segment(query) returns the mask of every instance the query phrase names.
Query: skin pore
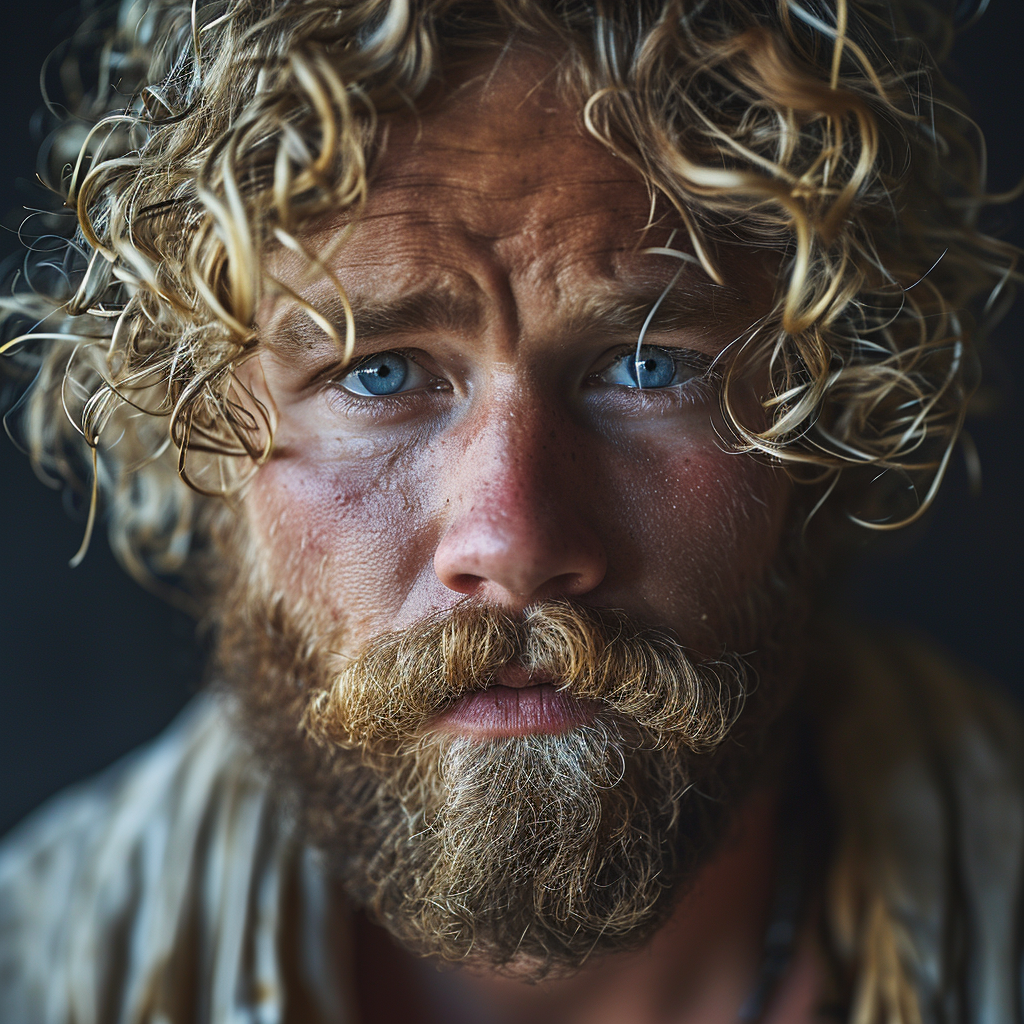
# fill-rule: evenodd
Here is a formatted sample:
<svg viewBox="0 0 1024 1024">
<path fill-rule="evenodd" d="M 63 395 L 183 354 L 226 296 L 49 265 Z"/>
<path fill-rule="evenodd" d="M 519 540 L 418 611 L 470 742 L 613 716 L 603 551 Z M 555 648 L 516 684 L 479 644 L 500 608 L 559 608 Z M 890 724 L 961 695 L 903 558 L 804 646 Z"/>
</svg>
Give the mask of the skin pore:
<svg viewBox="0 0 1024 1024">
<path fill-rule="evenodd" d="M 292 303 L 270 301 L 261 320 L 263 349 L 245 368 L 246 382 L 276 413 L 274 456 L 258 471 L 243 501 L 248 529 L 265 579 L 329 630 L 343 624 L 353 652 L 382 632 L 404 628 L 468 598 L 516 614 L 537 601 L 566 598 L 671 630 L 684 645 L 706 658 L 748 642 L 734 615 L 777 557 L 787 521 L 790 489 L 784 473 L 727 449 L 712 363 L 766 311 L 772 293 L 768 265 L 762 255 L 742 250 L 720 252 L 723 286 L 689 260 L 648 330 L 639 370 L 634 363 L 639 327 L 680 267 L 676 258 L 643 250 L 668 244 L 689 254 L 686 236 L 670 218 L 648 227 L 651 199 L 637 175 L 580 130 L 578 114 L 554 93 L 546 60 L 513 50 L 462 82 L 422 118 L 392 121 L 364 214 L 328 261 L 354 305 L 357 327 L 356 359 L 342 367 L 330 338 Z M 733 1021 L 756 978 L 774 871 L 774 791 L 769 779 L 737 814 L 734 828 L 652 943 L 638 952 L 605 957 L 572 977 L 532 985 L 461 968 L 429 976 L 365 920 L 363 943 L 377 954 L 359 968 L 365 1020 L 445 1020 L 562 1022 Z M 809 1020 L 814 984 L 813 955 L 804 949 L 779 992 L 769 1020 Z M 341 324 L 341 312 L 327 282 L 304 283 L 300 265 L 281 255 L 271 271 Z M 444 727 L 468 732 L 509 729 L 508 719 L 480 714 Z M 341 217 L 318 225 L 306 241 L 321 251 L 347 226 Z M 521 699 L 543 705 L 538 686 L 511 675 L 501 681 Z M 409 1000 L 399 1008 L 388 1003 L 395 976 L 409 978 Z M 540 711 L 525 728 L 563 729 Z M 755 415 L 758 385 L 752 379 L 742 400 Z"/>
</svg>

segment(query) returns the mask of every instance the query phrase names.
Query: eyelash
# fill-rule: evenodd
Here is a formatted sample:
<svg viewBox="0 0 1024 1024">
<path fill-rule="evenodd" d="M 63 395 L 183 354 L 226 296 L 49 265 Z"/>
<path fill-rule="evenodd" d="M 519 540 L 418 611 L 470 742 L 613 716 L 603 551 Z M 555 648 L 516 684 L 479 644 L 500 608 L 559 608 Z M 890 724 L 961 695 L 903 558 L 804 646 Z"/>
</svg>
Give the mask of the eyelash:
<svg viewBox="0 0 1024 1024">
<path fill-rule="evenodd" d="M 361 409 L 383 412 L 396 411 L 396 406 L 406 405 L 422 392 L 451 391 L 451 384 L 426 370 L 408 350 L 389 349 L 373 353 L 342 367 L 332 367 L 319 376 L 336 397 Z M 636 346 L 629 345 L 619 348 L 606 358 L 603 366 L 586 377 L 584 382 L 593 386 L 601 384 L 628 392 L 631 401 L 642 403 L 645 408 L 670 400 L 675 404 L 698 402 L 713 396 L 722 378 L 708 355 L 692 350 L 661 346 L 645 345 L 644 350 L 665 353 L 676 366 L 692 370 L 695 375 L 684 381 L 659 387 L 634 387 L 602 381 L 601 376 L 607 373 L 621 360 L 636 353 Z M 430 378 L 429 384 L 390 394 L 364 395 L 351 390 L 341 383 L 373 359 L 390 354 L 401 356 Z"/>
<path fill-rule="evenodd" d="M 714 373 L 701 376 L 697 376 L 677 385 L 663 388 L 622 388 L 629 391 L 629 399 L 637 413 L 649 410 L 653 412 L 693 405 L 699 405 L 719 394 L 717 385 L 721 378 Z"/>
<path fill-rule="evenodd" d="M 311 384 L 323 388 L 330 403 L 339 406 L 347 414 L 355 413 L 364 418 L 386 420 L 417 414 L 422 411 L 419 401 L 424 393 L 430 394 L 452 390 L 448 382 L 426 370 L 410 351 L 402 349 L 389 349 L 372 353 L 345 364 L 332 366 L 320 372 Z M 343 386 L 342 381 L 371 359 L 385 354 L 396 354 L 417 365 L 431 379 L 431 383 L 425 386 L 389 395 L 373 396 L 360 395 Z"/>
<path fill-rule="evenodd" d="M 715 394 L 723 378 L 708 355 L 694 350 L 654 345 L 644 345 L 642 350 L 666 354 L 678 368 L 690 369 L 694 375 L 686 380 L 660 387 L 647 387 L 610 384 L 627 392 L 633 401 L 642 401 L 648 406 L 651 402 L 664 402 L 667 398 L 677 402 L 703 400 Z M 608 355 L 602 367 L 588 376 L 587 380 L 595 384 L 606 383 L 600 378 L 627 357 L 635 357 L 638 349 L 635 345 L 620 347 Z"/>
</svg>

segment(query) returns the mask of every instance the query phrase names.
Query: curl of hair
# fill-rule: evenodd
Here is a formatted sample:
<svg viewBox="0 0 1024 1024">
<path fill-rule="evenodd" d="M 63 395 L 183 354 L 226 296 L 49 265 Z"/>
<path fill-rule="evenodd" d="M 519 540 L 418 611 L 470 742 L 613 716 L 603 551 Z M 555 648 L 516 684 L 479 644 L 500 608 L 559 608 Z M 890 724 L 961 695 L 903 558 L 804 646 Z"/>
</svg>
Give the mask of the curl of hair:
<svg viewBox="0 0 1024 1024">
<path fill-rule="evenodd" d="M 371 184 L 379 119 L 425 100 L 452 56 L 516 40 L 557 55 L 562 85 L 578 103 L 583 123 L 676 208 L 706 269 L 716 277 L 715 244 L 736 241 L 775 249 L 781 264 L 776 308 L 739 340 L 730 375 L 754 358 L 771 364 L 767 426 L 745 424 L 723 392 L 737 447 L 777 460 L 827 493 L 842 478 L 851 514 L 883 528 L 915 518 L 934 496 L 974 387 L 976 334 L 968 309 L 994 299 L 1016 277 L 1014 249 L 979 232 L 977 217 L 987 200 L 970 123 L 952 102 L 931 54 L 946 51 L 950 24 L 923 0 L 347 0 L 125 1 L 111 30 L 91 24 L 72 44 L 71 58 L 92 55 L 97 85 L 79 91 L 43 151 L 49 183 L 75 217 L 64 243 L 25 265 L 17 287 L 3 300 L 8 353 L 35 378 L 22 405 L 24 434 L 39 470 L 64 479 L 94 479 L 108 504 L 112 546 L 134 574 L 179 572 L 213 530 L 228 497 L 271 450 L 274 413 L 245 395 L 235 371 L 259 349 L 257 310 L 263 297 L 288 290 L 265 269 L 270 246 L 303 251 L 302 227 L 330 211 L 359 212 Z M 305 311 L 348 352 L 354 340 L 351 315 L 342 331 L 308 305 Z M 865 488 L 862 470 L 901 486 Z"/>
</svg>

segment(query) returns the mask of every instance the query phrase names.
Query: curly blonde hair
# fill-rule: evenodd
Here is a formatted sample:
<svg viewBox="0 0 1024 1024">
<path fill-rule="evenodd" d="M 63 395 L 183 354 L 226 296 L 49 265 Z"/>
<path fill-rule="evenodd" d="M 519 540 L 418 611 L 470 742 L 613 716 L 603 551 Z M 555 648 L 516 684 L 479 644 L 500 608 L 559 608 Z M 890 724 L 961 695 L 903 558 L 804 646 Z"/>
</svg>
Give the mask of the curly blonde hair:
<svg viewBox="0 0 1024 1024">
<path fill-rule="evenodd" d="M 913 519 L 929 504 L 949 458 L 975 381 L 976 328 L 968 310 L 986 307 L 1015 276 L 1015 250 L 979 232 L 976 219 L 986 200 L 978 146 L 936 68 L 952 37 L 949 22 L 921 0 L 212 0 L 125 0 L 112 31 L 88 34 L 99 83 L 79 96 L 49 145 L 52 186 L 74 213 L 75 229 L 62 249 L 28 270 L 5 301 L 9 352 L 34 374 L 21 426 L 38 468 L 62 479 L 89 479 L 108 503 L 112 546 L 135 575 L 178 572 L 188 564 L 247 472 L 270 454 L 273 411 L 243 400 L 235 370 L 260 346 L 255 314 L 262 297 L 284 289 L 265 269 L 267 248 L 282 245 L 303 253 L 303 226 L 330 211 L 358 212 L 371 188 L 379 121 L 423 101 L 454 55 L 516 41 L 555 53 L 565 94 L 577 102 L 583 124 L 676 208 L 708 273 L 717 278 L 714 243 L 735 241 L 772 247 L 782 259 L 776 307 L 745 340 L 734 368 L 750 357 L 769 361 L 768 426 L 745 424 L 722 391 L 738 447 L 777 460 L 827 494 L 842 478 L 849 514 L 881 529 Z M 308 306 L 306 311 L 350 353 L 355 324 L 337 326 Z"/>
</svg>

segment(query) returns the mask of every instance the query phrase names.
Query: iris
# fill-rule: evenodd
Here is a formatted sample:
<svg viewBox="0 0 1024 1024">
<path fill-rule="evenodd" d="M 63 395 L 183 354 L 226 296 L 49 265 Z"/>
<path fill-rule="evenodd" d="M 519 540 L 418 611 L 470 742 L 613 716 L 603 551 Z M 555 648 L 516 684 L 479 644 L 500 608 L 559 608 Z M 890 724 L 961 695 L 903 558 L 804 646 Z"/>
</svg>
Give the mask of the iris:
<svg viewBox="0 0 1024 1024">
<path fill-rule="evenodd" d="M 385 352 L 370 357 L 362 362 L 355 370 L 355 377 L 370 395 L 389 395 L 399 392 L 408 377 L 408 361 L 402 356 L 392 352 Z"/>
<path fill-rule="evenodd" d="M 640 388 L 663 388 L 673 383 L 676 373 L 676 363 L 669 353 L 662 349 L 645 346 L 640 348 L 639 353 L 634 352 L 625 357 L 626 368 L 632 381 Z"/>
</svg>

